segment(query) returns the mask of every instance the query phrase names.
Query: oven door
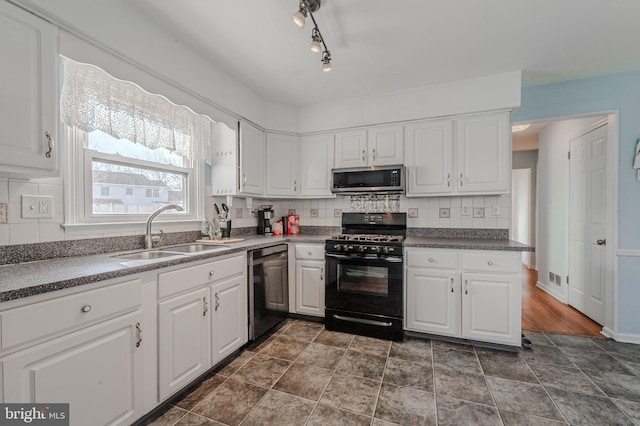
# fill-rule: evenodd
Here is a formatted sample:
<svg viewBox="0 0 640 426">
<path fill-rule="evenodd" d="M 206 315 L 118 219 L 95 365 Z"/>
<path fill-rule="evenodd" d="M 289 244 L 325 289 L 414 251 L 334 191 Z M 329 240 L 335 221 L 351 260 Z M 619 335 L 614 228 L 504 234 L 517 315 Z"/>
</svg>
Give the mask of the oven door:
<svg viewBox="0 0 640 426">
<path fill-rule="evenodd" d="M 325 300 L 326 307 L 333 310 L 397 318 L 403 318 L 403 268 L 402 257 L 391 257 L 384 259 L 359 255 L 348 255 L 327 253 L 325 258 L 327 275 L 326 279 Z"/>
</svg>

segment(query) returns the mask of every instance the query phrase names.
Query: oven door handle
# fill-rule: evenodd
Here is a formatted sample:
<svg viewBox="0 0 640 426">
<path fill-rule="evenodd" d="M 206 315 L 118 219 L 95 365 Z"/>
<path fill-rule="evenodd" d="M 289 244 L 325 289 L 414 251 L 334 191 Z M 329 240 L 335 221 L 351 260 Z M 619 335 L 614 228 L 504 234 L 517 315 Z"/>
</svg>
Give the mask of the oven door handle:
<svg viewBox="0 0 640 426">
<path fill-rule="evenodd" d="M 387 257 L 380 258 L 378 259 L 386 262 L 395 263 L 401 263 L 403 262 L 403 258 L 401 257 L 389 256 L 385 256 Z"/>
<path fill-rule="evenodd" d="M 327 257 L 339 259 L 353 259 L 358 257 L 356 257 L 347 255 L 335 254 L 329 253 L 325 253 L 325 257 Z"/>
<path fill-rule="evenodd" d="M 325 257 L 333 258 L 338 259 L 357 259 L 367 261 L 375 261 L 389 263 L 402 263 L 404 258 L 393 256 L 387 256 L 380 258 L 376 257 L 372 257 L 357 255 L 346 255 L 329 253 L 325 253 Z"/>
<path fill-rule="evenodd" d="M 390 327 L 394 324 L 392 322 L 388 322 L 378 321 L 366 319 L 340 315 L 334 314 L 333 317 L 338 320 L 351 322 L 369 325 L 386 327 Z"/>
</svg>

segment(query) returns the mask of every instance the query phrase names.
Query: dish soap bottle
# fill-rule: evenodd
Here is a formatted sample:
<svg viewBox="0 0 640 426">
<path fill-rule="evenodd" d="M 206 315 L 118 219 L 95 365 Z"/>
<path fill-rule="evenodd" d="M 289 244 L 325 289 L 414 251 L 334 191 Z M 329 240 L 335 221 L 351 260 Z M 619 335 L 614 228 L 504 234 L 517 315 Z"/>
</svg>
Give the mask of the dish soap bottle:
<svg viewBox="0 0 640 426">
<path fill-rule="evenodd" d="M 210 229 L 209 223 L 206 219 L 202 221 L 201 228 L 201 239 L 210 239 L 210 234 L 211 230 Z"/>
</svg>

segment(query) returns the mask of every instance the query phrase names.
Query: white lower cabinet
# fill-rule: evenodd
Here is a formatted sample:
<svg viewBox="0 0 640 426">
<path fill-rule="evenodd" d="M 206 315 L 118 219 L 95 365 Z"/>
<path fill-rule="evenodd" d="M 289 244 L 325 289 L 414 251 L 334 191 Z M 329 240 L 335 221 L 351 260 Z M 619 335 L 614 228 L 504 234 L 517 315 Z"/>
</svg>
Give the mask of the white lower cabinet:
<svg viewBox="0 0 640 426">
<path fill-rule="evenodd" d="M 159 384 L 158 401 L 163 401 L 187 385 L 207 370 L 246 343 L 248 338 L 247 307 L 246 256 L 242 254 L 180 268 L 159 274 L 158 279 L 159 298 L 158 307 L 159 328 L 158 359 Z"/>
<path fill-rule="evenodd" d="M 325 275 L 324 246 L 317 244 L 296 244 L 296 269 L 295 278 L 296 282 L 295 311 L 296 313 L 320 317 L 324 317 L 325 304 Z"/>
<path fill-rule="evenodd" d="M 407 330 L 515 346 L 521 346 L 521 303 L 520 252 L 467 251 L 463 253 L 441 249 L 407 248 L 405 257 L 407 262 L 406 285 L 406 313 L 405 326 Z"/>
<path fill-rule="evenodd" d="M 4 402 L 70 403 L 70 425 L 79 425 L 131 424 L 145 412 L 140 412 L 142 398 L 142 342 L 137 345 L 141 338 L 142 312 L 137 311 L 32 347 L 3 358 L 1 362 L 4 379 Z"/>
<path fill-rule="evenodd" d="M 162 400 L 179 390 L 192 381 L 209 368 L 211 364 L 211 320 L 208 314 L 210 297 L 209 288 L 202 288 L 192 292 L 171 298 L 158 304 L 159 332 L 158 344 L 159 374 L 159 399 Z"/>
</svg>

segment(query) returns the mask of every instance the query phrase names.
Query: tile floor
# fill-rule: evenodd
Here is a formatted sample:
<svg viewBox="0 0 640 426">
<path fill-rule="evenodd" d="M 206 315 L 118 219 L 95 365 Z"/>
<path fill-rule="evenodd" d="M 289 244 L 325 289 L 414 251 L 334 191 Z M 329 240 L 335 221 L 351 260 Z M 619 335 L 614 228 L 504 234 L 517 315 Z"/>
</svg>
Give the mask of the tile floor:
<svg viewBox="0 0 640 426">
<path fill-rule="evenodd" d="M 640 345 L 625 344 L 603 339 L 525 332 L 534 345 L 532 349 L 514 353 L 445 342 L 408 338 L 399 343 L 328 331 L 321 324 L 290 319 L 282 328 L 256 347 L 250 347 L 150 424 L 156 425 L 395 425 L 627 425 L 640 424 Z"/>
</svg>

